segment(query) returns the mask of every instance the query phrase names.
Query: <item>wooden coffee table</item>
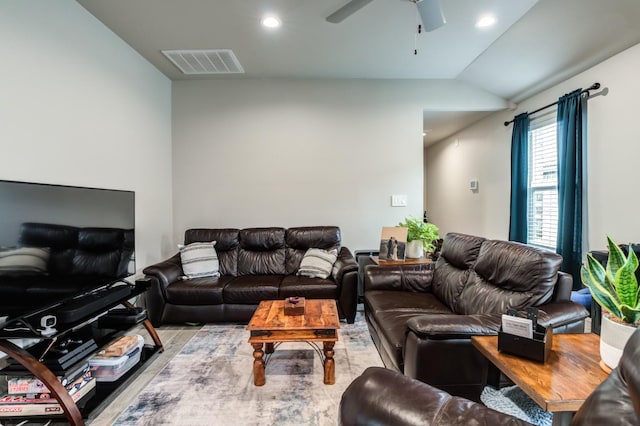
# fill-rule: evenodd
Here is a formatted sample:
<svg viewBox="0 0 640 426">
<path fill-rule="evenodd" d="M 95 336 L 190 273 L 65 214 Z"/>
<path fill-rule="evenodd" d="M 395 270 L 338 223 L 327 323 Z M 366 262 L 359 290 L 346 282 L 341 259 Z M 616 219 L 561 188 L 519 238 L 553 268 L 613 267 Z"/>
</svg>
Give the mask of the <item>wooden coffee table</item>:
<svg viewBox="0 0 640 426">
<path fill-rule="evenodd" d="M 544 364 L 497 351 L 497 336 L 475 336 L 471 338 L 473 346 L 477 349 L 496 367 L 517 385 L 543 409 L 553 413 L 553 425 L 568 425 L 575 411 L 579 409 L 585 400 L 608 375 L 599 367 L 599 336 L 590 334 L 554 334 L 552 350 Z"/>
<path fill-rule="evenodd" d="M 261 301 L 247 327 L 250 332 L 249 342 L 254 349 L 253 356 L 254 386 L 261 386 L 265 384 L 265 359 L 264 355 L 273 353 L 275 349 L 274 344 L 285 342 L 307 342 L 313 346 L 322 341 L 323 349 L 324 384 L 335 384 L 335 377 L 334 344 L 338 340 L 339 318 L 335 300 L 314 300 L 306 299 L 305 304 L 305 315 L 284 315 L 284 300 L 277 300 Z"/>
</svg>

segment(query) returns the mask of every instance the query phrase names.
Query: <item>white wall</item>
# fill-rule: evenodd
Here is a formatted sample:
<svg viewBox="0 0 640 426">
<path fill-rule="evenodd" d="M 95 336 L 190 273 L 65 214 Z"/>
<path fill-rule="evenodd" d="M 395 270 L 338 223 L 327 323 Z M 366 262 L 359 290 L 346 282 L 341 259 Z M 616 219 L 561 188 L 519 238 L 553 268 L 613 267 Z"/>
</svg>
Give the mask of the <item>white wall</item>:
<svg viewBox="0 0 640 426">
<path fill-rule="evenodd" d="M 640 81 L 637 77 L 637 71 L 640 67 L 640 45 L 636 45 L 598 65 L 521 103 L 516 110 L 497 113 L 468 128 L 440 143 L 426 149 L 425 173 L 426 177 L 426 207 L 430 213 L 430 219 L 441 227 L 444 232 L 457 231 L 504 239 L 508 239 L 510 180 L 510 152 L 511 126 L 505 127 L 502 123 L 521 112 L 534 110 L 579 87 L 585 88 L 598 81 L 608 93 L 604 96 L 595 96 L 589 101 L 588 136 L 588 215 L 589 249 L 605 248 L 607 234 L 618 242 L 640 242 L 640 223 L 637 213 L 640 209 L 640 198 L 638 194 L 638 168 L 640 164 L 640 130 L 637 104 L 640 93 Z M 468 180 L 472 177 L 480 178 L 479 192 L 475 194 L 468 190 Z"/>
<path fill-rule="evenodd" d="M 0 4 L 0 122 L 0 179 L 131 190 L 136 192 L 136 232 L 137 264 L 140 268 L 159 260 L 173 249 L 170 233 L 172 224 L 171 173 L 171 82 L 73 0 L 3 0 Z"/>
<path fill-rule="evenodd" d="M 426 108 L 457 109 L 497 109 L 506 107 L 502 99 L 456 82 L 447 81 L 427 82 L 369 80 L 225 80 L 212 81 L 180 81 L 173 84 L 174 231 L 176 240 L 182 240 L 185 229 L 192 227 L 225 227 L 335 225 L 342 227 L 344 245 L 354 250 L 378 247 L 382 226 L 393 226 L 410 213 L 421 217 L 423 208 L 422 110 Z M 408 194 L 408 207 L 390 207 L 391 194 Z"/>
</svg>

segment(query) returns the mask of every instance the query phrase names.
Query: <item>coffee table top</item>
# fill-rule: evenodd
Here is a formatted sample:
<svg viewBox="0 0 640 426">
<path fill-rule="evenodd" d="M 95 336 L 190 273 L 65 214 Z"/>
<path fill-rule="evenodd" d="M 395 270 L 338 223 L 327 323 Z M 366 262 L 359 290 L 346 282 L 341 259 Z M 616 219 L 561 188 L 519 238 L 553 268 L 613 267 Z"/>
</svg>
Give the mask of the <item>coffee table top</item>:
<svg viewBox="0 0 640 426">
<path fill-rule="evenodd" d="M 336 330 L 340 328 L 339 318 L 335 300 L 315 299 L 305 299 L 305 315 L 284 315 L 284 300 L 273 300 L 261 301 L 250 321 L 246 330 L 255 331 L 284 331 L 307 330 Z"/>
<path fill-rule="evenodd" d="M 475 336 L 471 338 L 473 345 L 491 362 L 517 385 L 543 409 L 550 412 L 577 411 L 585 400 L 608 375 L 599 367 L 599 335 L 590 334 L 554 334 L 552 350 L 548 357 L 547 362 L 543 364 L 513 355 L 499 352 L 497 348 L 498 336 Z"/>
</svg>

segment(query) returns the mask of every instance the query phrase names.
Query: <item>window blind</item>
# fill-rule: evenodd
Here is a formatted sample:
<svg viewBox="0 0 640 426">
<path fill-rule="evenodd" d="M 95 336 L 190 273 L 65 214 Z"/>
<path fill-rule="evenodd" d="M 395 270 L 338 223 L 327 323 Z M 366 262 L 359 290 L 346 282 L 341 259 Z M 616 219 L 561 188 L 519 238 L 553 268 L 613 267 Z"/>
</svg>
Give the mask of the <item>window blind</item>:
<svg viewBox="0 0 640 426">
<path fill-rule="evenodd" d="M 558 224 L 557 171 L 557 136 L 556 113 L 555 109 L 531 120 L 529 134 L 529 183 L 528 206 L 528 243 L 545 247 L 555 250 Z"/>
</svg>

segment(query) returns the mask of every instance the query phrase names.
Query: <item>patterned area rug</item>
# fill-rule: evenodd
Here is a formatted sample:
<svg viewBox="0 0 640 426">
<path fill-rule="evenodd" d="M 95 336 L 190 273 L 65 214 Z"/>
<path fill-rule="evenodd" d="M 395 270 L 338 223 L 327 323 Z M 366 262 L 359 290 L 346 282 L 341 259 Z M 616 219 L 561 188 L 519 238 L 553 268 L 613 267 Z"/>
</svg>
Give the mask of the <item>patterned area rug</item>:
<svg viewBox="0 0 640 426">
<path fill-rule="evenodd" d="M 488 386 L 484 388 L 481 397 L 481 401 L 488 407 L 501 412 L 506 413 L 539 426 L 552 426 L 552 413 L 545 411 L 540 407 L 527 395 L 518 386 L 513 386 L 502 388 L 498 390 Z"/>
<path fill-rule="evenodd" d="M 304 343 L 282 343 L 272 355 L 266 367 L 266 384 L 260 388 L 253 385 L 253 350 L 248 341 L 249 333 L 243 325 L 207 325 L 202 328 L 149 384 L 117 419 L 113 425 L 230 425 L 234 426 L 257 425 L 335 425 L 341 396 L 346 387 L 369 366 L 383 366 L 372 340 L 360 311 L 354 324 L 341 324 L 338 341 L 335 346 L 335 358 L 336 384 L 324 386 L 322 362 L 311 346 Z"/>
</svg>

